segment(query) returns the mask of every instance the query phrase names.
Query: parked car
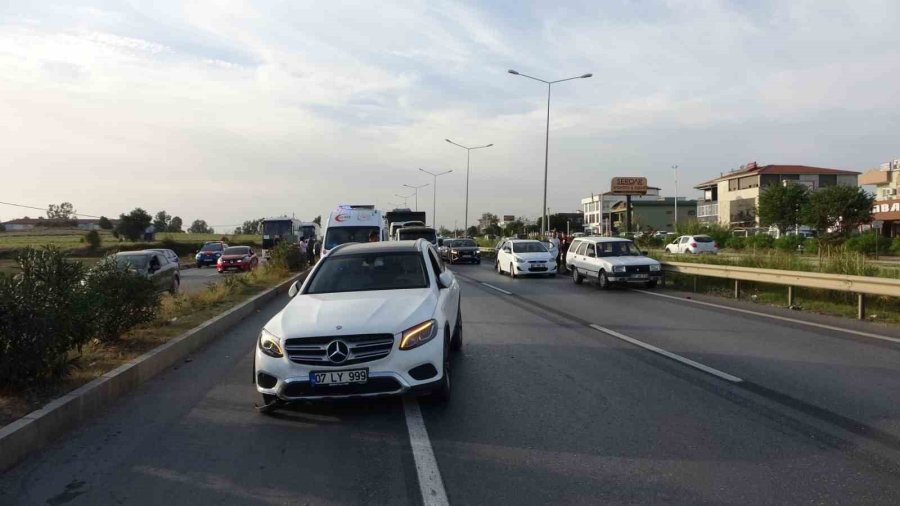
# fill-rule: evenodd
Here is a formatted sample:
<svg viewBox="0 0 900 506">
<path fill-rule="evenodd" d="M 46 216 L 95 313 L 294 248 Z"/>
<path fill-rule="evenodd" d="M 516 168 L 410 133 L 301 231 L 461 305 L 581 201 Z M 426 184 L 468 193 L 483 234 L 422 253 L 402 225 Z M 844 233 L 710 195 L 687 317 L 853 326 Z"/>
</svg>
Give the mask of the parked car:
<svg viewBox="0 0 900 506">
<path fill-rule="evenodd" d="M 578 239 L 572 243 L 566 256 L 566 265 L 573 274 L 573 281 L 577 284 L 581 284 L 585 278 L 596 280 L 601 288 L 607 289 L 615 283 L 623 283 L 628 284 L 639 283 L 649 288 L 655 287 L 662 278 L 661 263 L 644 255 L 631 240 L 622 238 L 602 237 L 588 237 Z"/>
<path fill-rule="evenodd" d="M 174 250 L 168 249 L 149 249 L 145 251 L 150 251 L 162 253 L 166 258 L 169 261 L 175 264 L 180 272 L 180 260 L 177 254 Z"/>
<path fill-rule="evenodd" d="M 217 272 L 222 273 L 230 270 L 249 271 L 257 267 L 259 260 L 253 248 L 246 246 L 232 246 L 224 249 L 216 264 Z"/>
<path fill-rule="evenodd" d="M 480 250 L 476 243 L 473 239 L 464 238 L 460 239 L 445 240 L 444 259 L 451 264 L 463 262 L 481 264 L 481 257 Z"/>
<path fill-rule="evenodd" d="M 685 253 L 696 254 L 704 253 L 709 254 L 716 254 L 718 251 L 718 245 L 709 235 L 685 235 L 677 238 L 673 241 L 665 246 L 666 253 L 679 254 Z"/>
<path fill-rule="evenodd" d="M 221 254 L 228 245 L 221 241 L 211 241 L 204 244 L 198 252 L 195 257 L 197 267 L 201 268 L 206 265 L 216 265 Z"/>
<path fill-rule="evenodd" d="M 414 242 L 380 242 L 338 245 L 318 262 L 302 285 L 294 282 L 289 291 L 292 300 L 262 328 L 256 344 L 253 377 L 264 404 L 262 410 L 267 411 L 289 401 L 405 394 L 430 394 L 442 401 L 450 395 L 451 352 L 462 348 L 463 333 L 459 285 L 452 272 L 447 270 L 428 241 L 418 240 Z"/>
<path fill-rule="evenodd" d="M 513 278 L 523 275 L 542 275 L 555 276 L 557 267 L 556 260 L 556 255 L 549 251 L 545 243 L 537 240 L 526 240 L 512 239 L 504 242 L 498 250 L 495 263 L 495 268 L 498 274 L 509 273 Z"/>
<path fill-rule="evenodd" d="M 150 250 L 121 252 L 114 255 L 114 260 L 121 268 L 125 268 L 152 281 L 157 288 L 159 292 L 169 292 L 173 294 L 178 293 L 180 286 L 180 275 L 177 265 L 167 260 L 164 254 Z"/>
</svg>

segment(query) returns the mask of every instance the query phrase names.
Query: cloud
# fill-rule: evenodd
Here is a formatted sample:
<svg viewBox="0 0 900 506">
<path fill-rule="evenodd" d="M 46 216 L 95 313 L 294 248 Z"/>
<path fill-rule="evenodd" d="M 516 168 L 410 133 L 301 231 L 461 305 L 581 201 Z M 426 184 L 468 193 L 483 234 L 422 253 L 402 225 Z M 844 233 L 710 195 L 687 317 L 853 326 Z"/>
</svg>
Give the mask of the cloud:
<svg viewBox="0 0 900 506">
<path fill-rule="evenodd" d="M 0 134 L 7 141 L 4 156 L 16 169 L 4 185 L 27 204 L 68 200 L 92 213 L 115 214 L 138 206 L 222 224 L 239 223 L 254 216 L 292 212 L 308 218 L 326 212 L 341 202 L 387 203 L 408 184 L 431 182 L 417 168 L 455 169 L 439 183 L 438 213 L 449 225 L 462 219 L 466 153 L 442 141 L 447 137 L 470 144 L 496 144 L 472 155 L 470 217 L 484 211 L 537 216 L 542 192 L 546 87 L 506 73 L 508 67 L 553 80 L 593 71 L 594 78 L 556 84 L 552 94 L 549 197 L 551 209 L 575 210 L 582 195 L 603 190 L 614 175 L 642 175 L 671 192 L 671 164 L 683 167 L 682 188 L 750 160 L 863 169 L 896 155 L 890 132 L 900 123 L 892 78 L 900 64 L 897 4 L 887 1 L 846 2 L 822 1 L 733 3 L 718 0 L 627 2 L 494 2 L 482 4 L 420 0 L 409 2 L 160 2 L 79 4 L 26 2 L 10 6 L 0 16 Z"/>
</svg>

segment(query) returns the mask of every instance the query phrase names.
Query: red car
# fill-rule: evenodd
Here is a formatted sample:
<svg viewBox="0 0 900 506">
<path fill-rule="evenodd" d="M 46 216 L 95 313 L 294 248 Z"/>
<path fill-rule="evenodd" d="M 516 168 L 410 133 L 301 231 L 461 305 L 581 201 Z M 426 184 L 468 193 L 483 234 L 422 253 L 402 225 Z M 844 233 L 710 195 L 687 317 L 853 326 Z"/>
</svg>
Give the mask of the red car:
<svg viewBox="0 0 900 506">
<path fill-rule="evenodd" d="M 258 257 L 252 248 L 248 246 L 234 246 L 225 248 L 218 260 L 216 266 L 218 272 L 223 273 L 228 270 L 250 271 L 258 265 Z"/>
</svg>

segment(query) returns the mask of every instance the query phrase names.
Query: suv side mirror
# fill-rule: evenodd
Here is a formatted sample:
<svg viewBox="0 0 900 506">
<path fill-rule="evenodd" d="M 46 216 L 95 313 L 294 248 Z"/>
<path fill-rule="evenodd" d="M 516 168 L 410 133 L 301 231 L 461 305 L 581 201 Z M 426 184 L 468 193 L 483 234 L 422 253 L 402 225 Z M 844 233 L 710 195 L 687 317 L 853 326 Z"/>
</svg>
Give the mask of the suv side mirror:
<svg viewBox="0 0 900 506">
<path fill-rule="evenodd" d="M 299 281 L 295 281 L 291 286 L 289 289 L 288 294 L 291 299 L 299 293 Z"/>
<path fill-rule="evenodd" d="M 452 284 L 454 278 L 453 277 L 452 273 L 448 271 L 443 271 L 438 277 L 438 281 L 441 289 L 449 288 Z"/>
</svg>

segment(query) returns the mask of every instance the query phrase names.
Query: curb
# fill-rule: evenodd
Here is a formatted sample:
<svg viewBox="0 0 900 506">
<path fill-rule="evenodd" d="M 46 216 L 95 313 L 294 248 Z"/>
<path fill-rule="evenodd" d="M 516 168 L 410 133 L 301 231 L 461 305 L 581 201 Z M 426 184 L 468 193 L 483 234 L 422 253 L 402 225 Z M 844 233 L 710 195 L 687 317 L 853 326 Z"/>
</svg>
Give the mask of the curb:
<svg viewBox="0 0 900 506">
<path fill-rule="evenodd" d="M 309 268 L 272 288 L 213 318 L 78 388 L 0 429 L 0 472 L 8 470 L 36 451 L 46 446 L 65 433 L 71 430 L 101 411 L 116 399 L 128 393 L 223 333 L 279 295 L 286 292 L 294 281 L 305 279 Z"/>
</svg>

